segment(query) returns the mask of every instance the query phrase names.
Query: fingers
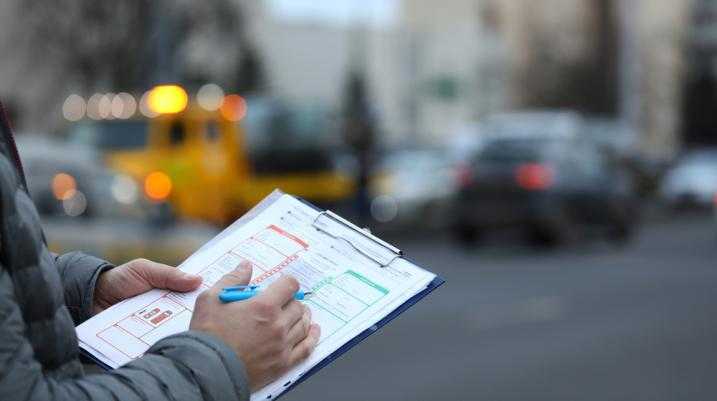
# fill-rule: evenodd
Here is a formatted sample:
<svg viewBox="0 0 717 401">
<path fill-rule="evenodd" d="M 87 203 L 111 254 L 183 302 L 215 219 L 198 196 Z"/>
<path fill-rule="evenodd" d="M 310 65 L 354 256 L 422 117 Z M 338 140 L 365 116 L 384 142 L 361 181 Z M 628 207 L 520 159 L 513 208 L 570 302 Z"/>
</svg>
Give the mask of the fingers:
<svg viewBox="0 0 717 401">
<path fill-rule="evenodd" d="M 133 262 L 132 268 L 154 288 L 168 289 L 174 291 L 185 292 L 195 290 L 201 283 L 201 277 L 194 275 L 185 273 L 175 267 L 147 260 L 141 259 Z"/>
<path fill-rule="evenodd" d="M 288 337 L 289 343 L 292 347 L 304 340 L 308 334 L 311 326 L 311 310 L 307 307 L 302 307 L 303 312 L 300 316 L 298 320 L 295 321 L 289 330 Z"/>
<path fill-rule="evenodd" d="M 299 302 L 294 300 L 288 303 L 283 309 L 281 313 L 281 319 L 286 328 L 289 329 L 297 323 L 302 317 L 305 313 L 308 308 Z"/>
<path fill-rule="evenodd" d="M 251 279 L 252 273 L 252 264 L 246 260 L 241 262 L 237 268 L 223 276 L 218 280 L 217 280 L 211 290 L 215 292 L 220 292 L 222 288 L 239 285 L 247 285 Z"/>
<path fill-rule="evenodd" d="M 260 299 L 265 302 L 271 305 L 277 305 L 282 307 L 294 299 L 294 295 L 299 289 L 299 284 L 297 280 L 290 276 L 282 276 L 256 297 L 256 299 Z"/>
<path fill-rule="evenodd" d="M 307 358 L 315 348 L 318 343 L 320 336 L 320 327 L 316 324 L 311 324 L 309 330 L 308 335 L 292 349 L 289 364 L 293 366 Z"/>
</svg>

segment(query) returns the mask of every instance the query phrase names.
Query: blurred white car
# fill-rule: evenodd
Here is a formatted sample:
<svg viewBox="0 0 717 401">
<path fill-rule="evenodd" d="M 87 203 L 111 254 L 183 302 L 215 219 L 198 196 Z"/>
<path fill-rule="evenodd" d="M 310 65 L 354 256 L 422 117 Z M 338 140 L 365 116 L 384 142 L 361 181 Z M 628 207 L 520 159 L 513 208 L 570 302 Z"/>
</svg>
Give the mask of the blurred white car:
<svg viewBox="0 0 717 401">
<path fill-rule="evenodd" d="M 106 205 L 101 201 L 102 197 L 97 188 L 96 183 L 100 177 L 107 174 L 97 154 L 91 148 L 72 145 L 39 135 L 25 135 L 17 137 L 17 146 L 22 159 L 29 191 L 41 215 L 48 216 L 89 217 L 94 215 L 101 214 Z"/>
<path fill-rule="evenodd" d="M 690 152 L 677 163 L 665 176 L 661 190 L 661 196 L 670 206 L 679 207 L 711 207 L 717 194 L 717 148 L 705 148 Z"/>
<path fill-rule="evenodd" d="M 430 148 L 421 149 L 408 149 L 391 152 L 381 162 L 370 186 L 371 202 L 371 214 L 377 222 L 395 225 L 409 223 L 417 223 L 428 225 L 436 225 L 444 222 L 444 213 L 447 202 L 457 189 L 453 161 L 443 150 Z"/>
<path fill-rule="evenodd" d="M 151 203 L 144 195 L 143 189 L 138 186 L 132 178 L 106 168 L 98 151 L 91 146 L 61 141 L 45 136 L 35 135 L 26 135 L 17 137 L 17 146 L 23 163 L 29 191 L 40 214 L 49 218 L 112 218 L 148 220 L 154 218 L 160 205 Z"/>
<path fill-rule="evenodd" d="M 145 257 L 176 265 L 216 234 L 218 229 L 204 224 L 189 222 L 174 222 L 169 226 L 156 218 L 156 205 L 152 205 L 142 196 L 141 189 L 128 177 L 107 170 L 92 148 L 65 143 L 41 136 L 26 135 L 17 137 L 18 150 L 22 159 L 29 190 L 43 221 L 43 229 L 47 236 L 49 248 L 56 253 L 79 249 L 118 262 L 140 257 Z"/>
</svg>

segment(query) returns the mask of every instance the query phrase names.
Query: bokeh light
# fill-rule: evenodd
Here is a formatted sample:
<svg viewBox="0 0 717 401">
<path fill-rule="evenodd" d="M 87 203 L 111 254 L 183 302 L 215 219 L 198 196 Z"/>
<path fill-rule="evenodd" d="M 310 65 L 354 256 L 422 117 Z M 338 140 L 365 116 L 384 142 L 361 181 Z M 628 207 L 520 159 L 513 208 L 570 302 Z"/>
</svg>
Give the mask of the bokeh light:
<svg viewBox="0 0 717 401">
<path fill-rule="evenodd" d="M 150 108 L 148 100 L 149 99 L 149 95 L 151 91 L 148 91 L 144 93 L 140 99 L 139 106 L 140 113 L 144 116 L 149 118 L 153 118 L 158 116 L 158 113 L 157 113 Z"/>
<path fill-rule="evenodd" d="M 115 95 L 111 93 L 109 94 L 101 95 L 99 99 L 98 106 L 98 114 L 101 119 L 112 119 L 112 99 Z"/>
<path fill-rule="evenodd" d="M 74 122 L 81 120 L 85 116 L 86 110 L 86 103 L 83 97 L 76 94 L 70 94 L 66 99 L 64 103 L 62 108 L 63 116 L 66 120 Z"/>
<path fill-rule="evenodd" d="M 170 195 L 172 188 L 172 182 L 170 178 L 166 173 L 160 171 L 156 171 L 149 174 L 145 179 L 144 187 L 145 193 L 149 199 L 156 201 L 161 201 L 166 199 Z"/>
<path fill-rule="evenodd" d="M 123 112 L 120 118 L 124 119 L 128 119 L 134 116 L 137 110 L 137 102 L 134 96 L 126 92 L 122 92 L 117 95 L 122 99 L 124 105 Z"/>
<path fill-rule="evenodd" d="M 111 113 L 112 117 L 116 118 L 120 118 L 123 112 L 124 108 L 123 100 L 117 95 L 116 95 L 112 98 L 111 105 Z"/>
<path fill-rule="evenodd" d="M 396 199 L 388 195 L 381 195 L 373 199 L 370 206 L 371 215 L 378 221 L 384 223 L 390 222 L 396 218 L 398 214 L 398 203 Z"/>
<path fill-rule="evenodd" d="M 57 173 L 53 178 L 51 184 L 53 194 L 56 199 L 61 200 L 65 200 L 73 196 L 77 189 L 77 184 L 75 179 L 72 175 L 65 173 Z"/>
<path fill-rule="evenodd" d="M 87 207 L 87 200 L 85 195 L 80 191 L 73 191 L 72 196 L 68 197 L 69 198 L 63 200 L 63 208 L 65 212 L 68 216 L 75 217 L 82 215 L 86 211 Z"/>
<path fill-rule="evenodd" d="M 98 120 L 102 119 L 100 114 L 99 109 L 100 100 L 102 99 L 103 95 L 98 93 L 95 93 L 88 99 L 86 109 L 86 114 L 89 118 L 94 120 Z"/>
<path fill-rule="evenodd" d="M 111 113 L 114 118 L 122 119 L 126 119 L 130 118 L 135 114 L 137 106 L 136 101 L 132 95 L 125 92 L 121 92 L 116 95 L 112 98 L 112 102 Z"/>
<path fill-rule="evenodd" d="M 159 114 L 172 114 L 181 112 L 188 106 L 188 96 L 185 90 L 181 87 L 177 85 L 159 85 L 152 89 L 149 93 L 147 100 L 150 109 Z"/>
<path fill-rule="evenodd" d="M 112 182 L 110 190 L 114 199 L 120 203 L 125 204 L 132 204 L 137 200 L 138 194 L 138 190 L 137 185 L 131 177 L 122 174 L 115 176 Z"/>
<path fill-rule="evenodd" d="M 218 110 L 221 106 L 224 99 L 224 92 L 218 85 L 209 83 L 202 86 L 199 90 L 197 94 L 197 101 L 200 106 L 206 110 L 210 111 L 214 111 Z"/>
<path fill-rule="evenodd" d="M 247 111 L 247 105 L 245 99 L 239 95 L 235 94 L 230 94 L 232 95 L 227 95 L 224 99 L 220 109 L 221 115 L 226 119 L 230 121 L 239 121 L 246 115 Z"/>
</svg>

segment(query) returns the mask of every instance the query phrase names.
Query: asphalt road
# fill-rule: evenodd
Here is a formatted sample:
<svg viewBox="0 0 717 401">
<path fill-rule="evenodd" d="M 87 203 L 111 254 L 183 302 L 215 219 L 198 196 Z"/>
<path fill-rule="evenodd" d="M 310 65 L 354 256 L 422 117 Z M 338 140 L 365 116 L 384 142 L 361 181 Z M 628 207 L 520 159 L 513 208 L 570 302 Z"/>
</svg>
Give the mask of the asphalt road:
<svg viewBox="0 0 717 401">
<path fill-rule="evenodd" d="M 408 239 L 397 241 L 413 260 L 443 275 L 448 281 L 441 289 L 283 398 L 288 401 L 319 400 L 487 400 L 491 401 L 514 400 L 717 400 L 717 224 L 709 218 L 691 218 L 647 225 L 632 244 L 620 250 L 598 241 L 549 252 L 539 252 L 517 245 L 494 243 L 477 250 L 458 249 L 447 239 Z"/>
</svg>

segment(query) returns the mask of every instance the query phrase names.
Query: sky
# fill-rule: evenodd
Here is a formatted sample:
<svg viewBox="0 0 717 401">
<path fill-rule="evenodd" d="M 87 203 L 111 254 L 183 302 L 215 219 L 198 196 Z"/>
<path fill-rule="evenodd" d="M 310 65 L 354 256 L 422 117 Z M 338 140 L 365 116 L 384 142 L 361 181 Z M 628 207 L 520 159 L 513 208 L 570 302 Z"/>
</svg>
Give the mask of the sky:
<svg viewBox="0 0 717 401">
<path fill-rule="evenodd" d="M 290 20 L 345 25 L 356 23 L 370 23 L 374 25 L 389 25 L 394 22 L 398 0 L 268 0 L 269 9 L 278 17 Z"/>
</svg>

